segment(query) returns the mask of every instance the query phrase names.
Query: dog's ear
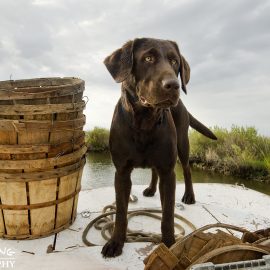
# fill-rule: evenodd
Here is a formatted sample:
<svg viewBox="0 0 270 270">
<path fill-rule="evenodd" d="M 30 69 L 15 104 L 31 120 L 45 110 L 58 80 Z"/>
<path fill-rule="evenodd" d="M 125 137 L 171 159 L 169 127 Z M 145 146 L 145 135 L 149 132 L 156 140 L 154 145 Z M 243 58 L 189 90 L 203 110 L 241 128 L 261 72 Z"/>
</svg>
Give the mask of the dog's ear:
<svg viewBox="0 0 270 270">
<path fill-rule="evenodd" d="M 174 46 L 176 49 L 180 58 L 180 65 L 179 70 L 181 81 L 182 87 L 181 87 L 184 92 L 187 93 L 186 85 L 188 84 L 190 77 L 190 68 L 188 63 L 185 59 L 183 55 L 181 55 L 179 48 L 176 42 L 171 41 Z"/>
<path fill-rule="evenodd" d="M 188 84 L 188 83 L 190 79 L 190 68 L 188 63 L 182 55 L 180 53 L 180 66 L 179 71 L 181 79 L 182 89 L 187 95 L 186 85 Z"/>
<path fill-rule="evenodd" d="M 119 83 L 124 81 L 131 74 L 133 63 L 133 41 L 129 41 L 123 45 L 123 47 L 113 52 L 112 54 L 105 58 L 104 63 L 110 73 L 114 79 L 115 81 Z"/>
</svg>

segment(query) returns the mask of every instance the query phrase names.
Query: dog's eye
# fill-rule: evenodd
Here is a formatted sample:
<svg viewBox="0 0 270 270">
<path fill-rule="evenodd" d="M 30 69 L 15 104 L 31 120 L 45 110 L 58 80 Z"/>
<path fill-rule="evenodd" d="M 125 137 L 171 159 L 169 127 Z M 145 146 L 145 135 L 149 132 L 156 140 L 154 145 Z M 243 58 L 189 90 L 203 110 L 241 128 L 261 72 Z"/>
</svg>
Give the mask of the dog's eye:
<svg viewBox="0 0 270 270">
<path fill-rule="evenodd" d="M 172 59 L 171 62 L 172 65 L 176 65 L 177 63 L 178 62 L 174 59 Z"/>
<path fill-rule="evenodd" d="M 150 56 L 147 56 L 144 58 L 145 62 L 150 62 L 150 63 L 154 62 L 154 57 Z"/>
</svg>

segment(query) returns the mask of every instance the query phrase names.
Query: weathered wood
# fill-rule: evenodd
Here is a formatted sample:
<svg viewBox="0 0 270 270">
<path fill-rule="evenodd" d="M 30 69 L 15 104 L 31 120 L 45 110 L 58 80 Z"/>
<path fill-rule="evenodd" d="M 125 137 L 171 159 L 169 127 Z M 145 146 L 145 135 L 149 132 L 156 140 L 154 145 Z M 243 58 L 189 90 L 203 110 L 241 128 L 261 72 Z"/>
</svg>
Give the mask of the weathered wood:
<svg viewBox="0 0 270 270">
<path fill-rule="evenodd" d="M 3 214 L 3 210 L 0 210 L 0 237 L 5 234 L 5 228 Z"/>
<path fill-rule="evenodd" d="M 202 256 L 191 264 L 187 269 L 190 269 L 192 265 L 208 262 L 210 261 L 214 263 L 214 264 L 218 264 L 226 262 L 235 262 L 239 261 L 252 260 L 262 258 L 263 255 L 268 255 L 269 253 L 264 249 L 254 246 L 246 244 L 240 244 L 238 245 L 224 246 L 210 251 Z"/>
<path fill-rule="evenodd" d="M 52 130 L 50 134 L 50 143 L 53 144 L 63 141 L 69 141 L 74 139 L 72 138 L 76 138 L 81 131 L 77 129 L 75 129 L 65 130 L 65 132 L 55 129 L 57 130 Z M 57 114 L 55 121 L 66 121 L 70 119 L 70 115 L 66 114 Z M 79 111 L 78 111 L 75 116 L 75 119 L 80 119 L 84 117 L 84 115 Z"/>
<path fill-rule="evenodd" d="M 28 80 L 6 81 L 0 82 L 0 100 L 24 100 L 28 99 L 36 100 L 42 98 L 49 98 L 62 96 L 73 95 L 83 92 L 85 87 L 83 80 L 75 78 L 47 78 L 45 79 L 32 79 Z"/>
<path fill-rule="evenodd" d="M 4 220 L 4 216 L 3 209 L 0 209 L 0 237 L 6 233 L 5 225 Z M 0 205 L 2 204 L 1 199 L 1 195 L 0 198 Z"/>
<path fill-rule="evenodd" d="M 0 168 L 3 169 L 7 169 L 11 170 L 15 169 L 28 170 L 34 169 L 45 170 L 54 168 L 56 166 L 62 166 L 74 163 L 83 157 L 87 150 L 87 146 L 83 146 L 83 147 L 73 153 L 65 155 L 64 154 L 51 158 L 44 159 L 30 160 L 0 160 Z"/>
<path fill-rule="evenodd" d="M 79 111 L 83 111 L 85 107 L 85 101 L 77 103 L 57 104 L 33 105 L 1 105 L 0 108 L 0 116 L 5 115 L 30 115 L 43 114 L 62 113 L 66 113 Z"/>
<path fill-rule="evenodd" d="M 74 197 L 73 205 L 72 216 L 72 221 L 73 223 L 77 215 L 77 207 L 78 203 L 79 193 Z M 81 190 L 81 183 L 80 179 L 82 179 L 83 168 L 82 166 L 79 170 L 79 171 L 76 187 L 76 191 Z"/>
<path fill-rule="evenodd" d="M 30 121 L 24 120 L 12 120 L 0 119 L 0 130 L 20 132 L 27 130 L 31 130 L 31 132 L 34 130 L 44 130 L 48 131 L 71 130 L 82 129 L 85 123 L 85 116 L 81 117 L 83 118 L 78 119 L 63 121 L 48 121 L 28 120 Z"/>
<path fill-rule="evenodd" d="M 1 143 L 6 144 L 10 144 L 12 145 L 17 144 L 17 140 L 18 134 L 15 132 L 5 131 L 1 131 L 0 129 L 0 145 Z M 8 153 L 0 152 L 0 159 L 5 160 L 10 160 L 12 157 L 12 153 Z"/>
<path fill-rule="evenodd" d="M 226 224 L 218 223 L 216 224 L 210 224 L 196 230 L 178 241 L 168 249 L 158 255 L 155 251 L 147 257 L 144 261 L 146 265 L 146 269 L 166 269 L 183 270 L 190 269 L 192 265 L 211 261 L 215 264 L 226 263 L 238 261 L 250 260 L 260 258 L 264 255 L 270 254 L 270 247 L 256 244 L 256 242 L 252 243 L 245 243 L 238 237 L 232 234 L 232 232 L 239 232 L 243 234 L 251 233 L 246 229 L 232 225 Z M 174 254 L 178 261 L 172 260 L 170 254 Z M 168 260 L 173 263 L 173 267 L 168 267 Z M 228 231 L 221 231 L 219 228 L 222 228 Z M 205 232 L 208 230 L 212 230 L 209 232 Z"/>
<path fill-rule="evenodd" d="M 69 141 L 57 144 L 52 145 L 48 144 L 36 144 L 30 145 L 26 144 L 18 145 L 20 144 L 8 145 L 0 145 L 0 159 L 3 160 L 11 159 L 10 156 L 11 154 L 13 160 L 19 160 L 26 159 L 30 160 L 39 158 L 36 154 L 44 154 L 39 157 L 54 157 L 63 152 L 63 151 L 68 154 L 81 148 L 84 144 L 84 135 L 80 135 L 80 136 L 74 139 L 70 139 Z M 31 140 L 27 141 L 31 143 Z M 22 142 L 22 140 L 19 141 Z"/>
<path fill-rule="evenodd" d="M 76 78 L 45 78 L 43 79 L 36 79 L 0 82 L 0 236 L 7 239 L 33 239 L 56 233 L 68 227 L 75 220 L 78 196 L 81 186 L 81 179 L 83 167 L 85 163 L 85 153 L 87 149 L 85 145 L 83 127 L 85 123 L 85 117 L 83 113 L 85 106 L 83 99 L 84 81 Z"/>
<path fill-rule="evenodd" d="M 171 249 L 176 255 L 178 257 L 182 254 L 182 250 L 186 247 L 186 243 L 189 243 L 189 241 L 194 242 L 192 241 L 196 242 L 196 246 L 197 244 L 199 245 L 194 248 L 197 248 L 197 253 L 200 248 L 201 248 L 200 243 L 202 240 L 202 244 L 207 243 L 212 237 L 212 235 L 208 233 L 203 233 L 203 232 L 213 228 L 221 228 L 238 231 L 243 233 L 248 231 L 246 229 L 231 225 L 227 224 L 218 223 L 216 224 L 210 224 L 196 230 L 179 241 L 177 241 L 173 246 L 172 244 Z"/>
<path fill-rule="evenodd" d="M 38 203 L 25 205 L 16 204 L 14 205 L 8 204 L 4 204 L 4 203 L 0 205 L 0 209 L 4 209 L 4 211 L 9 210 L 15 211 L 20 210 L 29 210 L 45 208 L 51 206 L 55 205 L 60 204 L 67 201 L 71 199 L 77 194 L 78 194 L 80 190 L 76 191 L 59 199 L 42 203 Z M 21 183 L 15 183 L 18 184 L 23 184 Z M 4 184 L 2 183 L 0 183 L 0 184 Z M 72 214 L 71 212 L 70 214 Z M 5 214 L 4 215 L 5 217 Z"/>
<path fill-rule="evenodd" d="M 0 170 L 0 182 L 27 182 L 40 181 L 49 179 L 54 178 L 58 178 L 72 173 L 78 170 L 83 170 L 83 168 L 85 164 L 85 158 L 82 158 L 80 161 L 73 164 L 67 166 L 45 171 L 38 172 L 18 173 L 11 173 L 1 172 Z M 79 180 L 80 178 L 81 180 L 81 174 L 80 176 Z"/>
<path fill-rule="evenodd" d="M 20 92 L 23 90 L 33 92 L 31 89 L 39 89 L 42 87 L 46 87 L 50 88 L 59 87 L 61 88 L 65 86 L 74 86 L 79 83 L 83 82 L 80 78 L 70 77 L 53 77 L 49 78 L 37 78 L 31 79 L 13 80 L 1 81 L 0 84 L 0 90 L 12 90 Z"/>
<path fill-rule="evenodd" d="M 27 200 L 26 187 L 25 183 L 8 183 L 0 182 L 0 191 L 1 203 L 0 207 L 3 205 L 15 205 L 19 204 L 27 207 Z M 28 211 L 26 210 L 21 211 L 19 210 L 3 210 L 4 217 L 7 233 L 9 235 L 14 236 L 18 234 L 29 234 Z"/>
<path fill-rule="evenodd" d="M 73 223 L 70 221 L 69 220 L 66 224 L 58 228 L 46 233 L 41 233 L 38 235 L 22 234 L 14 236 L 6 234 L 0 235 L 3 239 L 16 240 L 26 240 L 24 239 L 30 240 L 39 238 L 46 237 L 53 235 L 63 230 L 68 228 Z"/>
<path fill-rule="evenodd" d="M 51 148 L 52 147 L 48 144 L 32 145 L 25 144 L 27 145 L 22 145 L 16 144 L 12 145 L 8 144 L 3 144 L 1 145 L 0 146 L 0 153 L 3 154 L 16 154 L 35 153 L 48 153 Z"/>
<path fill-rule="evenodd" d="M 59 190 L 59 199 L 60 199 L 74 192 L 79 192 L 76 189 L 77 180 L 79 176 L 79 172 L 75 172 L 75 173 L 62 177 L 60 181 Z M 61 226 L 68 222 L 68 221 L 72 219 L 72 208 L 75 195 L 73 197 L 59 204 L 58 205 L 57 215 L 56 224 L 56 228 Z"/>
<path fill-rule="evenodd" d="M 40 144 L 47 143 L 49 138 L 49 134 L 47 130 L 27 130 L 27 129 L 18 133 L 18 144 Z M 46 154 L 44 153 L 33 153 L 29 154 L 20 154 L 22 155 L 15 154 L 13 155 L 15 160 L 19 159 L 26 160 L 42 159 L 46 158 Z M 27 120 L 31 121 L 33 116 L 27 115 L 25 117 L 24 115 L 26 122 Z M 47 117 L 46 115 L 42 115 L 41 122 L 44 118 L 46 121 Z"/>
<path fill-rule="evenodd" d="M 42 233 L 46 233 L 51 231 L 54 229 L 55 217 L 55 205 L 54 205 L 43 208 L 41 212 L 41 208 L 35 209 L 30 210 L 31 222 L 31 235 L 39 235 Z M 56 200 L 57 177 L 46 181 L 34 181 L 29 183 L 29 190 L 30 204 L 33 205 L 39 203 L 44 203 Z"/>
</svg>

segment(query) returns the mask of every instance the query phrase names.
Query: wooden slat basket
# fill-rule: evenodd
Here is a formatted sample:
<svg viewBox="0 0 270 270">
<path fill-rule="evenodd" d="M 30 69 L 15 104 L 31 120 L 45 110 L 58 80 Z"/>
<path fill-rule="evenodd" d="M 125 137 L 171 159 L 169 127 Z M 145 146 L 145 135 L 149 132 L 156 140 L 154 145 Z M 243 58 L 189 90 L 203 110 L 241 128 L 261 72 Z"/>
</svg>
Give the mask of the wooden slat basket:
<svg viewBox="0 0 270 270">
<path fill-rule="evenodd" d="M 260 231 L 250 232 L 243 228 L 232 225 L 220 223 L 216 224 L 209 224 L 196 230 L 179 240 L 169 248 L 162 243 L 144 260 L 145 266 L 145 270 L 153 270 L 157 269 L 166 270 L 190 270 L 195 265 L 210 262 L 217 264 L 229 263 L 243 261 L 259 259 L 264 255 L 270 255 L 270 246 L 267 242 L 270 230 L 269 229 Z M 215 269 L 214 268 L 206 266 L 204 269 Z M 228 267 L 223 269 L 237 269 Z M 241 238 L 238 236 L 242 234 Z"/>
<path fill-rule="evenodd" d="M 85 117 L 83 113 L 85 106 L 83 99 L 84 81 L 77 78 L 46 78 L 36 79 L 0 82 L 0 237 L 11 239 L 30 239 L 47 236 L 60 231 L 71 225 L 75 219 L 79 192 L 81 187 L 81 178 L 85 160 L 86 147 L 84 141 L 84 131 Z"/>
</svg>

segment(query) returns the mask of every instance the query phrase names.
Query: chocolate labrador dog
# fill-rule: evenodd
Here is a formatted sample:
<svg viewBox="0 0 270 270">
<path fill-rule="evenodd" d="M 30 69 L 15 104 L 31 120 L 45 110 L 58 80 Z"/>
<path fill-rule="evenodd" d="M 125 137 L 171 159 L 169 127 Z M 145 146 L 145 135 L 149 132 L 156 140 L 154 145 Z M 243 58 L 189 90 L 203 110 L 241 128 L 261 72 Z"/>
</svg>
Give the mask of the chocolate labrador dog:
<svg viewBox="0 0 270 270">
<path fill-rule="evenodd" d="M 189 113 L 179 98 L 179 91 L 180 85 L 177 78 L 180 73 L 182 90 L 186 93 L 186 88 L 190 75 L 190 68 L 185 58 L 181 55 L 177 44 L 171 41 L 146 38 L 140 38 L 129 42 L 106 58 L 104 62 L 108 70 L 117 83 L 122 83 L 122 93 L 114 112 L 110 132 L 110 148 L 112 159 L 116 169 L 115 178 L 116 205 L 117 209 L 114 231 L 112 237 L 102 249 L 103 257 L 113 257 L 121 254 L 126 236 L 128 203 L 131 189 L 131 173 L 133 169 L 139 167 L 152 169 L 152 178 L 150 186 L 144 192 L 144 196 L 153 196 L 156 190 L 157 181 L 159 176 L 159 187 L 162 210 L 162 220 L 161 224 L 162 240 L 167 246 L 171 246 L 175 241 L 174 232 L 174 213 L 176 180 L 174 170 L 178 154 L 184 171 L 185 191 L 182 201 L 188 204 L 196 203 L 192 185 L 189 163 L 189 148 L 188 131 L 189 125 L 211 139 L 216 139 L 215 135 L 206 127 L 192 116 Z"/>
</svg>

